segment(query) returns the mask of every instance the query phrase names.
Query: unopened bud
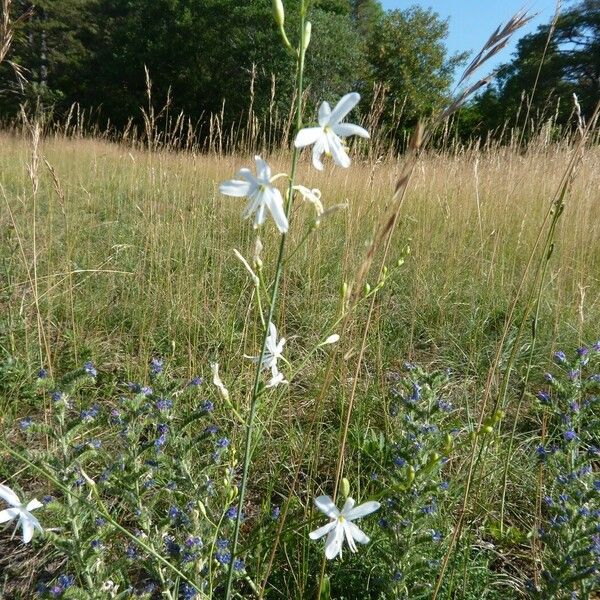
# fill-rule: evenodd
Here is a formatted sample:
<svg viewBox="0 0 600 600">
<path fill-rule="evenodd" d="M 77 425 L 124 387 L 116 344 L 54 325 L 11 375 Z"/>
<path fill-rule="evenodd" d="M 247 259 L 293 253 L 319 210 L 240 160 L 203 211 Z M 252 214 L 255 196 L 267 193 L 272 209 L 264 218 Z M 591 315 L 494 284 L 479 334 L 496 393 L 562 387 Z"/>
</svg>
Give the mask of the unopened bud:
<svg viewBox="0 0 600 600">
<path fill-rule="evenodd" d="M 370 293 L 371 289 L 371 287 L 369 283 L 366 283 L 365 286 L 365 295 L 368 295 Z"/>
<path fill-rule="evenodd" d="M 350 491 L 350 484 L 348 479 L 347 478 L 343 478 L 341 482 L 341 492 L 344 498 L 348 498 Z"/>
<path fill-rule="evenodd" d="M 304 39 L 303 50 L 306 50 L 308 47 L 310 42 L 312 29 L 311 21 L 307 21 L 305 25 L 304 34 Z"/>
<path fill-rule="evenodd" d="M 277 25 L 281 28 L 283 27 L 285 18 L 284 13 L 284 8 L 282 0 L 272 0 L 272 6 L 274 18 Z"/>
<path fill-rule="evenodd" d="M 202 516 L 206 518 L 207 514 L 206 512 L 206 508 L 203 502 L 199 500 L 197 501 L 199 511 L 202 515 Z"/>
</svg>

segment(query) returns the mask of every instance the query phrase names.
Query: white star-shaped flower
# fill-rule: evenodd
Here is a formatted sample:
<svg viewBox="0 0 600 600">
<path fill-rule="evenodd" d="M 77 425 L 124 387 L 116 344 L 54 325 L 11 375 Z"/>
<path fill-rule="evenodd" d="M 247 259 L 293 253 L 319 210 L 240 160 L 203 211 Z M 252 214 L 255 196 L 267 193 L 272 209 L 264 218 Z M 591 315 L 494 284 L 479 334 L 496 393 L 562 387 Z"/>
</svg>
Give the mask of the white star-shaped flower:
<svg viewBox="0 0 600 600">
<path fill-rule="evenodd" d="M 279 372 L 277 364 L 278 359 L 283 357 L 283 348 L 286 342 L 286 338 L 281 338 L 277 342 L 277 330 L 274 324 L 270 321 L 269 326 L 269 333 L 267 337 L 265 351 L 262 358 L 261 365 L 264 369 L 270 369 L 272 377 L 266 387 L 275 387 L 281 383 L 288 383 L 284 378 L 283 374 Z M 258 363 L 259 356 L 255 357 L 246 357 Z"/>
<path fill-rule="evenodd" d="M 10 505 L 10 508 L 0 511 L 0 523 L 5 523 L 13 520 L 18 517 L 18 525 L 22 527 L 23 541 L 26 545 L 33 538 L 34 530 L 38 529 L 41 533 L 43 530 L 37 518 L 32 515 L 30 511 L 34 510 L 43 506 L 37 499 L 32 500 L 26 505 L 22 504 L 15 492 L 5 485 L 0 484 L 0 498 Z"/>
<path fill-rule="evenodd" d="M 353 92 L 342 97 L 332 111 L 328 102 L 323 102 L 319 108 L 318 117 L 319 126 L 304 128 L 299 131 L 294 142 L 295 147 L 302 148 L 314 144 L 312 154 L 312 161 L 315 168 L 323 171 L 323 165 L 321 161 L 321 155 L 325 153 L 332 156 L 335 163 L 341 167 L 348 168 L 351 162 L 341 138 L 356 135 L 365 138 L 370 138 L 369 133 L 363 128 L 357 125 L 341 122 L 344 118 L 356 105 L 360 99 L 360 94 Z"/>
<path fill-rule="evenodd" d="M 310 539 L 316 540 L 327 534 L 325 546 L 325 555 L 328 560 L 342 555 L 342 546 L 345 537 L 352 553 L 357 551 L 356 543 L 367 544 L 371 539 L 358 527 L 352 521 L 368 515 L 380 508 L 380 503 L 375 501 L 368 501 L 355 508 L 355 501 L 348 497 L 340 513 L 329 496 L 320 496 L 314 501 L 317 508 L 333 520 L 309 534 Z"/>
<path fill-rule="evenodd" d="M 253 175 L 249 169 L 243 168 L 237 173 L 236 178 L 223 182 L 219 188 L 222 194 L 235 197 L 248 197 L 249 201 L 244 210 L 242 215 L 245 220 L 255 213 L 254 225 L 255 229 L 264 223 L 267 209 L 270 212 L 280 232 L 285 234 L 288 230 L 288 220 L 286 216 L 280 191 L 272 185 L 271 170 L 267 163 L 258 154 L 255 158 L 257 176 Z"/>
</svg>

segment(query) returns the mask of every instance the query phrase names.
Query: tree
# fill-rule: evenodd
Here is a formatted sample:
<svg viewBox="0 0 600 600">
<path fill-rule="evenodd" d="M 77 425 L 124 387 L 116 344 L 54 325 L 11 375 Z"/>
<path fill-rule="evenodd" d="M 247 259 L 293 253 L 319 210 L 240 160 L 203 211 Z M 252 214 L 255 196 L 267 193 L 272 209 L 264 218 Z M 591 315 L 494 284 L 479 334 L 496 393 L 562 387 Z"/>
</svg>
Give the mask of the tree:
<svg viewBox="0 0 600 600">
<path fill-rule="evenodd" d="M 370 83 L 381 83 L 387 87 L 389 100 L 403 106 L 403 115 L 409 123 L 419 117 L 430 114 L 447 99 L 454 70 L 463 59 L 462 55 L 448 57 L 444 42 L 448 32 L 448 23 L 431 10 L 413 7 L 407 10 L 396 10 L 388 12 L 381 20 L 378 32 L 369 39 L 368 59 L 371 66 Z"/>
<path fill-rule="evenodd" d="M 577 94 L 585 119 L 590 117 L 600 96 L 600 0 L 582 0 L 559 16 L 552 31 L 552 24 L 545 24 L 538 27 L 537 31 L 519 40 L 513 60 L 499 68 L 493 89 L 478 98 L 467 112 L 472 124 L 487 129 L 499 128 L 506 123 L 523 127 L 526 113 L 533 120 L 542 122 L 551 116 L 556 116 L 558 125 L 568 126 L 573 107 L 573 93 Z M 479 115 L 479 123 L 474 124 L 473 115 Z"/>
</svg>

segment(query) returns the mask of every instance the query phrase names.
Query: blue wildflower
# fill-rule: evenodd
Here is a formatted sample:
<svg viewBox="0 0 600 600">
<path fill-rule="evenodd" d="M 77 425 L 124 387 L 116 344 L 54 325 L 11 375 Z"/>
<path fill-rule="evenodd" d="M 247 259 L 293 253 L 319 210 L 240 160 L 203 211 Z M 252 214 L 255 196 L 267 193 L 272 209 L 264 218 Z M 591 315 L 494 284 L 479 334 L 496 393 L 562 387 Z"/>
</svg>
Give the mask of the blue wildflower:
<svg viewBox="0 0 600 600">
<path fill-rule="evenodd" d="M 544 404 L 550 404 L 551 400 L 550 398 L 550 394 L 546 391 L 540 390 L 537 394 L 537 398 Z"/>
<path fill-rule="evenodd" d="M 436 530 L 433 530 L 431 533 L 432 541 L 436 542 L 440 542 L 443 538 L 443 536 L 441 532 Z"/>
<path fill-rule="evenodd" d="M 227 448 L 230 444 L 230 440 L 226 438 L 221 438 L 214 444 L 219 448 Z"/>
<path fill-rule="evenodd" d="M 202 384 L 203 382 L 203 378 L 201 377 L 195 377 L 191 379 L 188 385 L 191 386 L 198 386 Z"/>
<path fill-rule="evenodd" d="M 415 382 L 412 387 L 412 393 L 410 397 L 410 401 L 413 402 L 417 402 L 420 400 L 421 396 L 421 387 L 419 384 Z"/>
<path fill-rule="evenodd" d="M 176 520 L 181 514 L 181 513 L 180 509 L 176 506 L 171 506 L 168 510 L 168 517 L 172 520 Z"/>
<path fill-rule="evenodd" d="M 96 377 L 98 373 L 97 370 L 91 361 L 87 361 L 84 365 L 84 371 L 89 375 L 94 378 Z"/>
<path fill-rule="evenodd" d="M 560 351 L 555 352 L 554 357 L 555 362 L 559 364 L 564 364 L 566 361 L 566 355 L 562 350 L 558 350 Z"/>
<path fill-rule="evenodd" d="M 22 430 L 26 430 L 30 428 L 34 421 L 31 417 L 27 417 L 19 421 L 19 425 Z"/>
<path fill-rule="evenodd" d="M 37 378 L 40 379 L 45 379 L 48 377 L 48 373 L 46 369 L 45 368 L 41 368 L 38 372 L 37 374 Z"/>
<path fill-rule="evenodd" d="M 179 556 L 181 550 L 179 545 L 175 542 L 174 538 L 170 536 L 166 536 L 164 541 L 166 550 L 169 555 L 175 557 Z"/>
<path fill-rule="evenodd" d="M 80 417 L 83 422 L 90 422 L 94 420 L 98 415 L 100 411 L 98 404 L 93 404 L 89 409 L 85 410 L 80 413 Z"/>
<path fill-rule="evenodd" d="M 151 359 L 150 365 L 151 373 L 156 376 L 163 372 L 164 366 L 164 362 L 160 359 L 155 357 Z"/>
<path fill-rule="evenodd" d="M 237 519 L 238 514 L 238 510 L 236 506 L 232 506 L 226 511 L 225 516 L 230 519 Z"/>
<path fill-rule="evenodd" d="M 574 380 L 578 378 L 580 374 L 580 370 L 578 369 L 573 369 L 569 371 L 568 374 L 569 379 Z"/>
<path fill-rule="evenodd" d="M 168 399 L 159 399 L 156 403 L 156 408 L 161 411 L 165 411 L 170 409 L 174 406 L 172 400 Z"/>
<path fill-rule="evenodd" d="M 438 403 L 438 408 L 443 412 L 450 412 L 454 409 L 452 403 L 444 401 L 445 400 L 439 400 Z"/>
<path fill-rule="evenodd" d="M 205 434 L 210 435 L 217 433 L 219 430 L 217 426 L 215 425 L 210 425 L 206 427 L 204 431 Z"/>
<path fill-rule="evenodd" d="M 180 590 L 183 595 L 183 600 L 192 600 L 197 597 L 197 592 L 192 586 L 185 582 L 180 583 Z"/>
<path fill-rule="evenodd" d="M 563 433 L 565 441 L 569 442 L 573 441 L 577 437 L 576 433 L 572 430 L 568 430 Z"/>
<path fill-rule="evenodd" d="M 280 507 L 276 505 L 272 507 L 271 512 L 271 518 L 274 520 L 278 520 L 280 516 Z"/>
<path fill-rule="evenodd" d="M 241 559 L 235 559 L 233 565 L 233 569 L 236 571 L 240 572 L 245 570 L 245 564 L 243 560 Z"/>
<path fill-rule="evenodd" d="M 200 537 L 191 536 L 186 539 L 184 543 L 185 543 L 186 547 L 191 548 L 198 547 L 196 548 L 201 548 L 204 546 Z"/>
<path fill-rule="evenodd" d="M 214 409 L 214 404 L 211 400 L 206 400 L 201 406 L 202 411 L 207 412 L 212 412 Z"/>
</svg>

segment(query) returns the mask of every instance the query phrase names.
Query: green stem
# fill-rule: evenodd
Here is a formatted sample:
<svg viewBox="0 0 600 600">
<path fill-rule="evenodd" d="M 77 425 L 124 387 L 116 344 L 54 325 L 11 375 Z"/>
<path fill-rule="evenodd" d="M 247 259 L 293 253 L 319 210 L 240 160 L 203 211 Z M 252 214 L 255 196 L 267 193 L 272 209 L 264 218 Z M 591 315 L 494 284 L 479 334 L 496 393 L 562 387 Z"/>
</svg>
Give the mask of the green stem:
<svg viewBox="0 0 600 600">
<path fill-rule="evenodd" d="M 228 574 L 226 592 L 226 600 L 231 600 L 234 568 L 234 564 L 238 544 L 249 471 L 252 454 L 252 440 L 260 390 L 263 357 L 265 356 L 267 339 L 269 334 L 268 325 L 272 320 L 283 268 L 286 241 L 287 235 L 282 233 L 280 242 L 275 275 L 268 312 L 267 325 L 264 332 L 261 350 L 258 359 L 255 373 L 248 420 L 246 425 L 245 446 L 242 477 L 238 502 L 238 508 L 232 544 L 231 557 Z M 296 78 L 297 97 L 296 118 L 296 129 L 300 130 L 302 123 L 302 102 L 304 61 L 306 49 L 304 44 L 305 10 L 303 1 L 301 9 L 300 30 L 300 40 L 298 52 Z M 294 193 L 293 189 L 299 155 L 299 150 L 294 148 L 292 160 L 292 165 L 288 190 L 286 208 L 286 215 L 289 221 Z"/>
</svg>

